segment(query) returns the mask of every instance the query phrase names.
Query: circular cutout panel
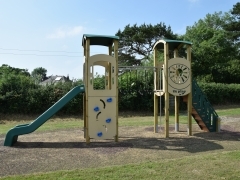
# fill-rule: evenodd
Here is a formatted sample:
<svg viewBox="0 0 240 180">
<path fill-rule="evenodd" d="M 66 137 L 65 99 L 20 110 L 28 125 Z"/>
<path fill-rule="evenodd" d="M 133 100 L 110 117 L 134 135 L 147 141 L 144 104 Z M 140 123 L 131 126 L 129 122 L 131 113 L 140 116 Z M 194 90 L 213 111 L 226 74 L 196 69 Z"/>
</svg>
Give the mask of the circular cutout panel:
<svg viewBox="0 0 240 180">
<path fill-rule="evenodd" d="M 168 61 L 168 92 L 173 95 L 176 96 L 183 96 L 189 94 L 191 91 L 191 85 L 190 87 L 191 81 L 191 73 L 190 62 L 187 60 L 183 58 L 173 58 L 169 60 Z"/>
</svg>

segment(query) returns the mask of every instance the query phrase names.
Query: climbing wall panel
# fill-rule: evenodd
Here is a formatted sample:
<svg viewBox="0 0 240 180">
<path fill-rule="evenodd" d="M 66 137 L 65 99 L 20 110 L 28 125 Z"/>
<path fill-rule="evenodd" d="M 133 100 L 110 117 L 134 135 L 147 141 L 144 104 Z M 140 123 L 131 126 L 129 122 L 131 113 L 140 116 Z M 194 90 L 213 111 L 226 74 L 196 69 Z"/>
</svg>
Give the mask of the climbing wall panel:
<svg viewBox="0 0 240 180">
<path fill-rule="evenodd" d="M 111 97 L 100 96 L 96 97 L 89 97 L 88 101 L 89 105 L 88 111 L 89 127 L 89 136 L 90 138 L 99 139 L 111 139 L 115 137 L 116 135 L 116 97 Z"/>
</svg>

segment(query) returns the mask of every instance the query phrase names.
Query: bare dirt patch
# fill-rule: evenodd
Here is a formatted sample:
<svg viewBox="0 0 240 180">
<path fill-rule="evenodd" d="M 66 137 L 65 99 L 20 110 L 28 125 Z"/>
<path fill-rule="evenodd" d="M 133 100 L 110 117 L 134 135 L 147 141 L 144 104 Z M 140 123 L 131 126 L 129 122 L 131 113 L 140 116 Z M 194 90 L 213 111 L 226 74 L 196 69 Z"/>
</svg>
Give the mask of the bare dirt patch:
<svg viewBox="0 0 240 180">
<path fill-rule="evenodd" d="M 40 172 L 45 172 L 59 170 L 64 170 L 82 168 L 91 168 L 132 163 L 138 163 L 148 161 L 160 161 L 163 159 L 178 158 L 192 155 L 225 151 L 240 150 L 240 117 L 239 120 L 230 121 L 224 120 L 222 123 L 221 133 L 208 133 L 201 131 L 197 125 L 193 125 L 193 136 L 189 137 L 186 132 L 186 125 L 180 125 L 180 132 L 174 132 L 174 128 L 170 126 L 170 138 L 164 138 L 164 130 L 159 128 L 159 133 L 153 133 L 153 127 L 120 127 L 119 130 L 120 137 L 117 143 L 110 140 L 100 141 L 92 140 L 88 146 L 83 137 L 83 131 L 79 129 L 63 130 L 43 132 L 36 132 L 27 135 L 19 136 L 19 141 L 12 147 L 3 147 L 4 136 L 0 136 L 0 177 L 9 175 L 24 174 Z"/>
</svg>

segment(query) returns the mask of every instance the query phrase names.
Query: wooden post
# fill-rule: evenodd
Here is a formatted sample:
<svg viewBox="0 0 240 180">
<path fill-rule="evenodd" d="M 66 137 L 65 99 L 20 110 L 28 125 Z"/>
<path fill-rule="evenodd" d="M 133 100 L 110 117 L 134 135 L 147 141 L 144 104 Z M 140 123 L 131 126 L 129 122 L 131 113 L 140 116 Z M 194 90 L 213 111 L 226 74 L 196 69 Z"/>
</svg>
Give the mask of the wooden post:
<svg viewBox="0 0 240 180">
<path fill-rule="evenodd" d="M 84 57 L 85 57 L 83 65 L 83 83 L 85 87 L 85 92 L 83 94 L 83 112 L 84 128 L 84 138 L 86 138 L 86 93 L 87 89 L 86 86 L 87 82 L 86 75 L 86 63 L 87 65 L 86 58 L 86 48 L 85 43 L 83 47 L 84 49 Z"/>
<path fill-rule="evenodd" d="M 164 47 L 164 76 L 166 77 L 165 80 L 165 137 L 168 138 L 169 136 L 169 100 L 168 83 L 168 64 L 169 56 L 168 43 L 165 42 Z"/>
<path fill-rule="evenodd" d="M 108 90 L 112 89 L 111 88 L 112 81 L 111 80 L 111 63 L 108 63 L 108 68 L 107 66 L 108 70 Z M 109 48 L 109 54 L 111 57 L 112 53 L 112 45 L 110 45 Z"/>
<path fill-rule="evenodd" d="M 86 95 L 87 94 L 83 93 L 83 112 L 84 126 L 84 138 L 86 138 Z"/>
<path fill-rule="evenodd" d="M 90 56 L 90 39 L 87 38 L 86 40 L 85 49 L 85 60 L 86 58 L 85 66 L 86 64 L 85 68 L 85 72 L 86 86 L 85 84 L 86 88 L 86 93 L 85 91 L 86 96 L 85 96 L 86 98 L 85 100 L 86 104 L 85 102 L 86 106 L 85 104 L 86 110 L 86 116 L 85 114 L 86 118 L 86 142 L 87 144 L 90 143 L 89 130 L 89 122 L 88 107 L 88 90 L 89 84 L 88 86 L 89 80 L 88 82 L 89 75 L 88 62 L 89 64 L 88 60 Z"/>
<path fill-rule="evenodd" d="M 190 85 L 191 91 L 188 95 L 188 128 L 187 132 L 188 130 L 188 135 L 191 136 L 192 134 L 192 72 L 191 74 L 192 70 L 190 73 L 189 79 L 190 77 L 190 83 L 191 81 Z M 191 66 L 191 47 L 189 44 L 187 47 L 187 59 L 190 63 Z"/>
<path fill-rule="evenodd" d="M 113 83 L 116 83 L 116 131 L 115 142 L 118 142 L 118 41 L 116 40 L 114 40 L 114 55 L 116 62 L 116 68 L 114 69 L 116 78 L 116 81 Z"/>
<path fill-rule="evenodd" d="M 175 96 L 175 131 L 178 132 L 179 132 L 179 97 L 177 96 Z M 178 49 L 175 49 L 174 52 L 174 58 L 178 57 Z"/>
<path fill-rule="evenodd" d="M 217 124 L 216 129 L 217 127 L 216 132 L 220 132 L 221 130 L 221 120 L 219 116 L 217 120 Z"/>
<path fill-rule="evenodd" d="M 158 112 L 159 114 L 158 109 L 158 97 L 154 92 L 154 133 L 157 133 L 158 131 Z M 157 58 L 157 50 L 155 47 L 154 52 L 154 59 L 155 75 L 155 79 L 154 77 L 156 88 L 155 86 L 156 90 L 159 89 L 159 72 Z"/>
</svg>

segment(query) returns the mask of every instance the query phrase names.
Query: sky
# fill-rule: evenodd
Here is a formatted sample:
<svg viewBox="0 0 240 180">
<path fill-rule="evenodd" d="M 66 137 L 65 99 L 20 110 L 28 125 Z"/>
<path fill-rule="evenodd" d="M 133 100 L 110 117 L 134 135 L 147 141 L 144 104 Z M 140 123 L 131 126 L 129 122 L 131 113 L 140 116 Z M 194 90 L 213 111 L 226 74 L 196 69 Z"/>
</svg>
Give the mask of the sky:
<svg viewBox="0 0 240 180">
<path fill-rule="evenodd" d="M 82 38 L 83 34 L 114 35 L 119 29 L 123 30 L 126 25 L 131 25 L 135 24 L 140 25 L 144 23 L 155 25 L 161 22 L 171 26 L 173 33 L 184 34 L 187 26 L 191 26 L 200 19 L 204 18 L 208 13 L 212 14 L 219 11 L 226 12 L 232 9 L 234 4 L 239 0 L 141 0 L 123 0 L 119 1 L 107 0 L 29 0 L 0 0 L 0 65 L 5 64 L 18 68 L 27 69 L 31 73 L 34 68 L 41 67 L 47 69 L 47 75 L 69 75 L 70 79 L 78 79 L 83 77 L 83 65 L 84 59 L 83 55 Z M 90 49 L 90 55 L 99 54 L 107 54 L 108 50 L 107 47 L 92 46 Z"/>
</svg>

